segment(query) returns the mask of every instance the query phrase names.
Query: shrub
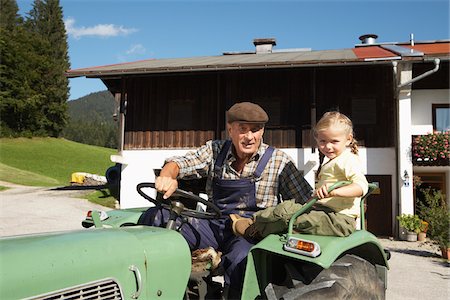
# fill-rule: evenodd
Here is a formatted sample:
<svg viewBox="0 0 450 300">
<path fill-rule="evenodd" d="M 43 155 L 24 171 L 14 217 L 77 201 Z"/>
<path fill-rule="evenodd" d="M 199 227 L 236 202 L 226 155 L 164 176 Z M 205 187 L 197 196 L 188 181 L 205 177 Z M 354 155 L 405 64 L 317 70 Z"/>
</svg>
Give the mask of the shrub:
<svg viewBox="0 0 450 300">
<path fill-rule="evenodd" d="M 424 220 L 428 222 L 428 229 L 427 234 L 430 238 L 432 240 L 439 244 L 439 246 L 445 248 L 449 246 L 450 236 L 450 212 L 446 204 L 445 197 L 440 190 L 436 190 L 429 188 L 421 190 L 425 197 L 425 203 L 418 203 L 418 210 L 420 215 Z"/>
<path fill-rule="evenodd" d="M 403 214 L 399 216 L 397 216 L 400 226 L 410 232 L 420 233 L 422 226 L 422 221 L 417 215 Z"/>
</svg>

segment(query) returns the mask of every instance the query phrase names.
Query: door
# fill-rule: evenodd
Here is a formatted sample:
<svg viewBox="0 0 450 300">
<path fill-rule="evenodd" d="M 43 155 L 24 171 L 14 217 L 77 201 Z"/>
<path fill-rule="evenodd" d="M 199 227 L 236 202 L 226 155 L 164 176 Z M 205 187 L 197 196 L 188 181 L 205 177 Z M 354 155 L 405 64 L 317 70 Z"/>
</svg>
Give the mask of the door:
<svg viewBox="0 0 450 300">
<path fill-rule="evenodd" d="M 365 215 L 366 219 L 366 229 L 377 236 L 393 236 L 392 215 L 392 198 L 391 175 L 366 175 L 367 180 L 371 183 L 376 183 L 379 187 L 379 189 L 369 196 L 366 200 L 366 211 Z"/>
</svg>

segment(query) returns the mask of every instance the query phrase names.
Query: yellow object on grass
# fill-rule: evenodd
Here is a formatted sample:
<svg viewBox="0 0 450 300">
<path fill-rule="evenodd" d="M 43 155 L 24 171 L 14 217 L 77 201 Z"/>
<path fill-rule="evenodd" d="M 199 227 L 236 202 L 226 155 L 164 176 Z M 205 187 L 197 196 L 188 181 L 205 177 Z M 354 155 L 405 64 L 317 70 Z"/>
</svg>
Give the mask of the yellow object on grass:
<svg viewBox="0 0 450 300">
<path fill-rule="evenodd" d="M 85 180 L 87 173 L 83 172 L 74 172 L 76 173 L 72 173 L 71 178 L 71 183 L 74 183 L 83 184 Z"/>
</svg>

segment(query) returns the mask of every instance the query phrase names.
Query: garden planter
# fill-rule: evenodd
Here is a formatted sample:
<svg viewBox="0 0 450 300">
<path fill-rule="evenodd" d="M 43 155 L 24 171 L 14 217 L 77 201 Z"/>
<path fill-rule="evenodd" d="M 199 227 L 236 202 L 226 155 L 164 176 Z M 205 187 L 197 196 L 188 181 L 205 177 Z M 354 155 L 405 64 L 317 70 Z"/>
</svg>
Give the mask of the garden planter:
<svg viewBox="0 0 450 300">
<path fill-rule="evenodd" d="M 426 232 L 421 232 L 419 233 L 418 234 L 418 241 L 421 241 L 422 242 L 426 240 Z"/>
<path fill-rule="evenodd" d="M 400 236 L 403 237 L 404 240 L 413 242 L 417 241 L 417 233 L 421 231 L 422 229 L 422 221 L 417 215 L 405 214 L 402 214 L 396 218 L 399 220 L 400 230 Z"/>
<path fill-rule="evenodd" d="M 408 232 L 410 231 L 406 232 L 406 240 L 412 242 L 416 242 L 418 239 L 418 234 L 414 232 Z"/>
<path fill-rule="evenodd" d="M 417 241 L 418 237 L 418 236 L 415 232 L 411 231 L 407 231 L 406 229 L 402 228 L 400 228 L 400 234 L 399 236 L 400 240 L 413 242 Z"/>
</svg>

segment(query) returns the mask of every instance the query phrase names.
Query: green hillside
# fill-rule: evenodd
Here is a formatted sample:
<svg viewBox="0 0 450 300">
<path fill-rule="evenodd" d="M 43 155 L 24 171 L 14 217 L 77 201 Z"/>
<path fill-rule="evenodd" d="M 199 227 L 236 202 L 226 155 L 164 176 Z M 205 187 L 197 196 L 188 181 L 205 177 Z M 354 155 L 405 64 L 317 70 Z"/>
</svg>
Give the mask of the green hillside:
<svg viewBox="0 0 450 300">
<path fill-rule="evenodd" d="M 115 99 L 109 91 L 103 91 L 90 94 L 72 101 L 67 102 L 69 118 L 67 124 L 62 133 L 62 137 L 72 141 L 75 141 L 80 143 L 117 149 L 118 122 L 114 121 L 113 117 L 115 106 Z"/>
<path fill-rule="evenodd" d="M 110 155 L 116 153 L 116 150 L 112 149 L 82 144 L 63 139 L 49 138 L 0 138 L 0 180 L 20 184 L 40 186 L 64 186 L 70 184 L 71 174 L 75 172 L 84 172 L 101 175 L 104 175 L 107 169 L 114 164 L 110 160 Z"/>
<path fill-rule="evenodd" d="M 114 103 L 114 98 L 109 91 L 102 91 L 100 92 L 95 92 L 74 100 L 68 101 L 68 111 L 70 119 L 74 121 L 92 121 L 96 120 L 102 122 L 106 122 L 113 125 Z"/>
</svg>

